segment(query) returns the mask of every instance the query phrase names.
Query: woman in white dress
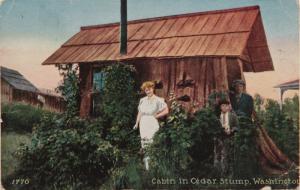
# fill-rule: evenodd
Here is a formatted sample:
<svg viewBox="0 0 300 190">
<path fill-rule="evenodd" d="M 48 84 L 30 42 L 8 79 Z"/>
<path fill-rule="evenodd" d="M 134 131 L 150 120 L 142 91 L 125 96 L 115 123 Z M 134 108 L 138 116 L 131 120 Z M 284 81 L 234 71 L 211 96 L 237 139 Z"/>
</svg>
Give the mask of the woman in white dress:
<svg viewBox="0 0 300 190">
<path fill-rule="evenodd" d="M 170 112 L 169 111 L 168 107 L 163 98 L 156 96 L 154 93 L 155 84 L 151 81 L 147 81 L 142 84 L 141 89 L 145 92 L 147 96 L 140 99 L 139 105 L 138 108 L 138 113 L 136 121 L 134 128 L 135 129 L 139 128 L 140 130 L 141 142 L 142 148 L 145 148 L 148 144 L 152 142 L 152 139 L 154 135 L 159 129 L 159 124 L 157 119 L 162 117 L 168 114 Z M 148 160 L 149 162 L 149 158 L 147 155 L 144 159 L 146 169 L 148 170 L 149 169 Z"/>
</svg>

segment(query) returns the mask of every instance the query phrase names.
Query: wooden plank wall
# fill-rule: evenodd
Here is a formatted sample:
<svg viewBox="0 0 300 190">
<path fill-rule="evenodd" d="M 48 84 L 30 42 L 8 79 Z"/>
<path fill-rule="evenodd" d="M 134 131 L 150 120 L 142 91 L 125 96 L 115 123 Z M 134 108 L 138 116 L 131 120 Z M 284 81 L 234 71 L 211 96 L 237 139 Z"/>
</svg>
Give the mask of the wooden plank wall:
<svg viewBox="0 0 300 190">
<path fill-rule="evenodd" d="M 229 66 L 225 57 L 219 58 L 214 57 L 210 58 L 199 58 L 179 59 L 173 60 L 169 59 L 153 60 L 155 59 L 135 61 L 134 64 L 137 70 L 139 78 L 141 82 L 149 80 L 160 80 L 163 84 L 163 89 L 157 90 L 156 94 L 168 100 L 168 96 L 171 92 L 175 92 L 177 98 L 186 95 L 190 97 L 192 101 L 188 102 L 180 101 L 186 109 L 191 109 L 193 104 L 197 107 L 203 107 L 207 101 L 208 95 L 214 90 L 229 90 L 228 80 L 233 80 L 236 76 L 240 76 L 240 71 L 239 67 Z M 178 82 L 182 80 L 185 75 L 185 80 L 193 80 L 195 84 L 184 88 L 177 86 Z"/>
<path fill-rule="evenodd" d="M 6 81 L 2 79 L 1 82 L 1 102 L 12 102 L 12 88 Z"/>
<path fill-rule="evenodd" d="M 150 80 L 161 81 L 163 85 L 162 89 L 157 89 L 156 94 L 168 100 L 170 92 L 174 92 L 177 98 L 187 95 L 192 100 L 189 102 L 180 101 L 183 106 L 188 110 L 191 110 L 194 106 L 196 109 L 203 107 L 207 102 L 208 95 L 214 90 L 219 91 L 224 91 L 228 90 L 234 80 L 239 79 L 243 79 L 242 63 L 235 58 L 217 57 L 208 57 L 204 58 L 198 57 L 199 58 L 169 59 L 150 59 L 136 60 L 128 62 L 132 64 L 136 67 L 138 75 L 139 83 Z M 80 91 L 81 95 L 80 116 L 85 117 L 90 116 L 91 107 L 92 71 L 92 66 L 88 64 L 80 66 Z M 184 79 L 187 80 L 193 80 L 195 84 L 185 87 L 181 87 L 177 84 Z"/>
<path fill-rule="evenodd" d="M 243 67 L 245 65 L 240 59 L 232 58 L 227 58 L 227 66 L 228 74 L 227 78 L 228 78 L 229 89 L 232 90 L 232 84 L 234 80 L 240 79 L 244 80 Z"/>
<path fill-rule="evenodd" d="M 44 102 L 43 109 L 45 109 L 50 111 L 59 112 L 64 112 L 65 110 L 66 103 L 65 102 L 63 98 L 62 97 L 58 97 L 46 95 L 42 95 L 45 99 L 45 104 Z"/>
<path fill-rule="evenodd" d="M 13 93 L 12 94 L 14 103 L 15 102 L 21 102 L 33 105 L 39 105 L 39 102 L 37 98 L 37 93 L 33 92 L 26 91 L 15 89 L 13 89 Z"/>
</svg>

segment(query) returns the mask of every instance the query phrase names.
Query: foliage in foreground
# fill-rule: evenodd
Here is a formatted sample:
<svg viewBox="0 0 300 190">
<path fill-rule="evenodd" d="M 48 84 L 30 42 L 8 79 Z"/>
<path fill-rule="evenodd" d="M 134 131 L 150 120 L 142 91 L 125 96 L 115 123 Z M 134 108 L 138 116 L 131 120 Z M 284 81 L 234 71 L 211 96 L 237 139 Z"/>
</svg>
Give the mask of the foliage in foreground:
<svg viewBox="0 0 300 190">
<path fill-rule="evenodd" d="M 33 137 L 30 145 L 21 146 L 19 150 L 16 154 L 21 163 L 19 169 L 14 175 L 20 178 L 30 179 L 30 184 L 22 186 L 21 188 L 30 189 L 94 189 L 100 186 L 110 176 L 112 172 L 117 172 L 116 168 L 121 168 L 126 166 L 131 155 L 136 155 L 140 146 L 138 136 L 136 131 L 131 131 L 132 125 L 134 121 L 134 113 L 136 109 L 136 100 L 137 94 L 135 91 L 134 80 L 130 77 L 134 77 L 134 72 L 131 67 L 126 65 L 116 64 L 116 66 L 108 67 L 105 71 L 107 75 L 107 84 L 104 91 L 104 104 L 102 112 L 106 115 L 94 120 L 82 119 L 78 117 L 78 105 L 77 100 L 78 94 L 78 77 L 75 69 L 68 67 L 63 70 L 64 79 L 62 84 L 59 89 L 67 100 L 67 112 L 61 115 L 45 114 L 40 122 L 33 131 Z M 5 185 L 11 187 L 10 180 L 6 180 Z M 113 101 L 109 105 L 111 98 L 115 98 L 119 101 Z M 109 84 L 117 85 L 117 88 L 113 88 Z M 118 98 L 121 93 L 126 93 Z M 124 101 L 119 98 L 126 98 Z M 114 72 L 119 70 L 119 74 Z M 128 81 L 124 81 L 127 77 Z"/>
<path fill-rule="evenodd" d="M 109 174 L 111 169 L 115 167 L 120 157 L 119 151 L 106 140 L 102 138 L 102 131 L 104 127 L 102 121 L 92 122 L 78 118 L 68 119 L 68 125 L 65 117 L 55 116 L 48 116 L 46 115 L 39 126 L 34 130 L 32 140 L 30 145 L 21 147 L 16 154 L 20 159 L 21 164 L 16 174 L 19 178 L 30 178 L 30 185 L 24 185 L 24 188 L 37 189 L 57 189 L 67 188 L 80 189 L 99 186 Z"/>
<path fill-rule="evenodd" d="M 192 116 L 185 112 L 177 102 L 174 97 L 171 97 L 171 112 L 166 120 L 161 123 L 161 129 L 155 135 L 153 143 L 146 149 L 146 154 L 150 155 L 150 170 L 146 171 L 142 169 L 143 167 L 139 165 L 135 166 L 129 165 L 123 168 L 118 168 L 116 173 L 113 173 L 113 179 L 118 182 L 118 187 L 123 188 L 135 188 L 139 189 L 146 188 L 171 188 L 173 189 L 186 187 L 187 188 L 205 188 L 212 187 L 217 189 L 218 185 L 211 186 L 203 185 L 197 186 L 189 184 L 185 185 L 179 184 L 160 184 L 152 183 L 154 179 L 174 179 L 178 182 L 179 178 L 191 179 L 192 177 L 205 178 L 217 178 L 221 177 L 218 172 L 218 168 L 214 167 L 214 138 L 220 138 L 223 133 L 218 119 L 215 114 L 214 110 L 210 108 L 201 109 Z M 235 154 L 230 153 L 233 157 L 235 170 L 231 173 L 231 177 L 239 178 L 259 175 L 257 168 L 257 150 L 255 146 L 255 129 L 251 122 L 245 118 L 239 118 L 242 120 L 241 124 L 241 128 L 238 134 L 234 138 L 235 145 L 234 150 Z M 141 165 L 141 160 L 133 159 Z"/>
</svg>

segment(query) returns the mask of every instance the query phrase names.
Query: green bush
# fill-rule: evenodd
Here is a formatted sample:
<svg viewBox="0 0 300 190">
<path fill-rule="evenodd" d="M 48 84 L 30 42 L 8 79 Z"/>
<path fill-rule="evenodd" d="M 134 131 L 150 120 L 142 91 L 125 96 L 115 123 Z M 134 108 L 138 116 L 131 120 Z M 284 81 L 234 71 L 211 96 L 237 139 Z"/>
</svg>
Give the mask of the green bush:
<svg viewBox="0 0 300 190">
<path fill-rule="evenodd" d="M 282 108 L 283 113 L 287 119 L 289 119 L 293 120 L 293 121 L 295 128 L 298 128 L 299 122 L 299 96 L 296 94 L 294 97 L 290 98 L 286 98 L 284 101 Z"/>
<path fill-rule="evenodd" d="M 242 179 L 256 177 L 262 174 L 261 173 L 258 157 L 259 156 L 258 147 L 256 142 L 257 132 L 256 127 L 252 121 L 252 120 L 247 117 L 242 116 L 238 118 L 239 120 L 239 130 L 234 137 L 234 152 L 232 153 L 234 157 L 233 170 L 234 168 L 233 175 L 236 179 Z"/>
<path fill-rule="evenodd" d="M 38 124 L 41 120 L 43 114 L 48 112 L 33 106 L 20 103 L 14 103 L 12 104 L 2 104 L 2 111 L 1 115 L 3 122 L 4 127 L 1 129 L 4 131 L 25 132 L 31 132 L 34 125 Z"/>
<path fill-rule="evenodd" d="M 137 85 L 135 81 L 135 76 L 136 72 L 134 66 L 128 65 L 121 63 L 117 63 L 106 67 L 103 71 L 105 74 L 105 78 L 103 95 L 102 99 L 103 101 L 102 106 L 103 112 L 105 117 L 110 120 L 112 126 L 124 126 L 133 125 L 135 121 L 135 117 L 137 110 L 138 97 L 137 94 Z"/>
<path fill-rule="evenodd" d="M 273 100 L 268 100 L 265 107 L 263 127 L 267 129 L 268 133 L 278 146 L 280 150 L 281 150 L 292 160 L 297 163 L 299 159 L 299 122 L 298 116 L 299 118 L 299 111 L 297 108 L 298 100 L 298 96 L 296 96 L 292 99 L 286 99 L 283 105 L 283 109 L 281 112 L 280 107 L 278 102 Z"/>
<path fill-rule="evenodd" d="M 15 175 L 19 178 L 29 178 L 31 183 L 23 188 L 38 189 L 86 189 L 98 187 L 108 176 L 112 168 L 116 167 L 117 162 L 122 161 L 119 150 L 114 147 L 107 141 L 102 138 L 104 127 L 101 121 L 88 121 L 76 117 L 71 119 L 59 116 L 46 115 L 41 122 L 33 132 L 33 137 L 30 146 L 22 146 L 16 154 L 20 159 L 20 166 Z M 66 119 L 68 119 L 68 125 L 66 125 Z"/>
<path fill-rule="evenodd" d="M 108 136 L 104 137 L 114 145 L 121 149 L 125 149 L 132 152 L 137 152 L 139 148 L 140 142 L 137 132 L 133 131 L 132 128 L 135 122 L 137 112 L 138 98 L 138 93 L 136 79 L 135 81 L 136 72 L 133 66 L 121 63 L 117 63 L 104 68 L 103 71 L 105 74 L 104 90 L 103 91 L 101 108 L 103 113 L 102 117 L 109 123 L 106 134 Z"/>
<path fill-rule="evenodd" d="M 128 188 L 139 189 L 143 189 L 149 187 L 149 185 L 144 183 L 148 182 L 149 177 L 148 172 L 147 172 L 142 168 L 144 167 L 142 164 L 141 160 L 138 155 L 132 155 L 131 157 L 127 157 L 126 165 L 124 165 L 120 167 L 114 168 L 111 175 L 110 180 L 103 184 L 100 189 L 124 189 Z"/>
<path fill-rule="evenodd" d="M 156 133 L 153 139 L 153 142 L 149 148 L 146 152 L 150 157 L 150 168 L 156 173 L 152 174 L 158 177 L 177 177 L 185 172 L 189 164 L 190 164 L 191 158 L 188 153 L 190 146 L 191 148 L 192 139 L 190 139 L 190 132 L 187 124 L 188 120 L 188 115 L 176 101 L 172 95 L 170 100 L 171 104 L 170 113 L 166 120 L 167 121 L 162 122 L 160 130 Z"/>
</svg>

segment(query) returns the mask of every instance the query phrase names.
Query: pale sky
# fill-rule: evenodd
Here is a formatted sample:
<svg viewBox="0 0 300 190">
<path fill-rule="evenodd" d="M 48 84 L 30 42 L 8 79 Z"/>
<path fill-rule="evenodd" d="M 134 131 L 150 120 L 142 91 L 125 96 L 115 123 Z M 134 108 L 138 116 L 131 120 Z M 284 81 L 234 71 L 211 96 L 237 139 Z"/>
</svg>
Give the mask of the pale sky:
<svg viewBox="0 0 300 190">
<path fill-rule="evenodd" d="M 0 61 L 1 65 L 17 70 L 22 73 L 25 77 L 38 87 L 47 88 L 52 89 L 56 87 L 60 79 L 57 69 L 53 66 L 43 66 L 40 64 L 73 35 L 79 31 L 81 26 L 114 22 L 118 22 L 120 18 L 119 11 L 119 4 L 120 0 L 0 0 Z M 128 0 L 128 20 L 186 13 L 229 8 L 256 5 L 260 6 L 263 22 L 269 46 L 275 69 L 275 71 L 256 73 L 246 73 L 246 78 L 248 90 L 250 94 L 258 93 L 267 98 L 279 99 L 279 95 L 278 90 L 273 88 L 277 84 L 298 78 L 299 70 L 299 57 L 298 8 L 296 0 L 175 0 Z M 285 94 L 288 96 L 293 95 L 296 91 L 292 91 Z"/>
</svg>

